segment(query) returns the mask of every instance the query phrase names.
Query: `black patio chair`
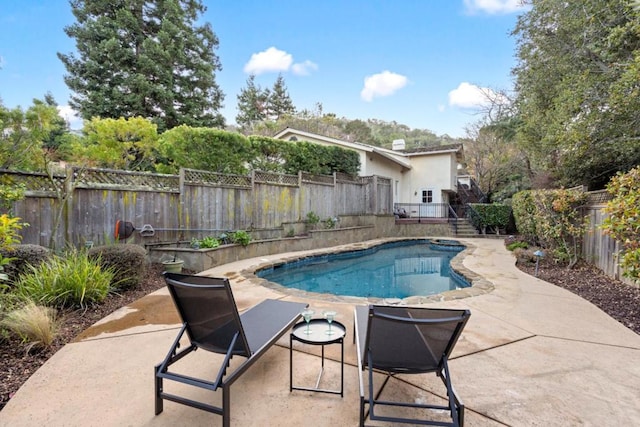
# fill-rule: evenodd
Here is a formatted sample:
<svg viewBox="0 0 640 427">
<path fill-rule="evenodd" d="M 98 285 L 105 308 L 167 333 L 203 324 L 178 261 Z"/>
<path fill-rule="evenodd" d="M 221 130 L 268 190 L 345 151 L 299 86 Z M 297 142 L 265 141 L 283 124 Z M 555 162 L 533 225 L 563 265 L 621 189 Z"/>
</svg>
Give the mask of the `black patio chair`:
<svg viewBox="0 0 640 427">
<path fill-rule="evenodd" d="M 436 309 L 399 306 L 386 306 L 372 305 L 355 307 L 355 336 L 358 360 L 360 395 L 360 426 L 364 426 L 366 420 L 413 424 L 445 426 L 462 426 L 464 419 L 464 406 L 452 386 L 448 365 L 448 359 L 470 315 L 469 310 Z M 383 400 L 380 397 L 389 380 L 397 374 L 422 374 L 435 373 L 444 383 L 448 400 L 448 406 Z M 422 408 L 420 418 L 412 418 L 375 414 L 376 405 L 391 407 Z M 449 411 L 451 421 L 428 420 L 429 410 Z M 374 396 L 374 371 L 387 374 L 377 394 Z M 365 393 L 363 377 L 365 367 L 368 371 L 368 392 Z M 365 412 L 365 405 L 369 405 L 368 412 Z"/>
<path fill-rule="evenodd" d="M 238 312 L 228 279 L 172 273 L 165 273 L 165 280 L 183 324 L 165 359 L 155 367 L 155 415 L 163 412 L 163 399 L 176 402 L 206 411 L 221 415 L 225 427 L 230 425 L 230 386 L 295 323 L 306 304 L 267 299 L 242 314 Z M 187 375 L 168 371 L 170 366 L 197 349 L 223 354 L 224 358 L 214 380 L 195 378 Z M 217 406 L 168 393 L 163 390 L 163 380 L 170 380 L 212 391 L 222 390 L 222 406 Z M 237 355 L 247 359 L 228 373 L 231 358 Z M 180 341 L 186 332 L 189 342 L 188 346 L 179 351 Z"/>
</svg>

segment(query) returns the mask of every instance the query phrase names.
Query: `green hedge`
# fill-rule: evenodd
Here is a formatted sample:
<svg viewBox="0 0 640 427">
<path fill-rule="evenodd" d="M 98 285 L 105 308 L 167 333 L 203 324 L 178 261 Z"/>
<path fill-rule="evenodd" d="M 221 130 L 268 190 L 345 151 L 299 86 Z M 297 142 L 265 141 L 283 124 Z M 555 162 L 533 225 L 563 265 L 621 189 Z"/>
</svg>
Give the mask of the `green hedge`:
<svg viewBox="0 0 640 427">
<path fill-rule="evenodd" d="M 333 146 L 327 146 L 304 141 L 298 142 L 290 142 L 262 136 L 254 136 L 246 137 L 239 133 L 207 128 L 194 128 L 182 125 L 165 132 L 159 138 L 159 153 L 157 171 L 164 173 L 177 173 L 180 167 L 232 174 L 246 174 L 248 167 L 252 169 L 292 174 L 296 174 L 300 171 L 329 175 L 335 172 L 357 175 L 360 168 L 359 154 L 355 151 Z"/>
<path fill-rule="evenodd" d="M 469 212 L 469 217 L 472 224 L 484 233 L 490 228 L 494 230 L 498 235 L 500 229 L 505 229 L 509 223 L 511 212 L 511 206 L 495 203 L 493 204 L 469 204 L 471 208 Z"/>
<path fill-rule="evenodd" d="M 252 156 L 252 150 L 248 139 L 241 134 L 210 128 L 197 128 L 181 125 L 165 132 L 159 137 L 159 160 L 158 171 L 164 173 L 178 173 L 180 167 L 223 173 L 236 174 L 245 174 L 247 171 L 245 166 Z"/>
</svg>

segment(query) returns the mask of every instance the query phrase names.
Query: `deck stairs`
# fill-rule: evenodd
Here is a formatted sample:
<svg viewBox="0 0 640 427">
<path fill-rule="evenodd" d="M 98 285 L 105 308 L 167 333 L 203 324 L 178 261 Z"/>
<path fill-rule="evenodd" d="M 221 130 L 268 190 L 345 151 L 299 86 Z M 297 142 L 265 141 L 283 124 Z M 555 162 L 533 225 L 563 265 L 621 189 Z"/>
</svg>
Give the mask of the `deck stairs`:
<svg viewBox="0 0 640 427">
<path fill-rule="evenodd" d="M 451 226 L 452 230 L 452 234 L 458 237 L 463 238 L 484 237 L 479 234 L 475 227 L 470 223 L 469 219 L 465 218 L 458 218 L 457 221 L 457 225 L 452 223 Z"/>
</svg>

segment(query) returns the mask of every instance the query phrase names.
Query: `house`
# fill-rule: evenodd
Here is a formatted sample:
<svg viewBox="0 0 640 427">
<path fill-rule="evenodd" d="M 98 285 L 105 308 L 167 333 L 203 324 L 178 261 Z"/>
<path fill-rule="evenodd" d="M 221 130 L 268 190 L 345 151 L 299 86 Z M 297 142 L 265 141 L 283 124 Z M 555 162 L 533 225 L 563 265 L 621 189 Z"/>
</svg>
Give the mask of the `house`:
<svg viewBox="0 0 640 427">
<path fill-rule="evenodd" d="M 359 152 L 361 166 L 360 175 L 365 176 L 377 175 L 389 178 L 393 181 L 394 206 L 405 209 L 410 216 L 445 218 L 449 215 L 449 204 L 453 201 L 458 190 L 458 165 L 462 162 L 463 148 L 460 144 L 406 150 L 403 141 L 394 141 L 393 150 L 356 142 L 351 142 L 289 128 L 276 133 L 273 138 L 289 141 L 305 141 L 325 145 L 333 145 Z"/>
</svg>

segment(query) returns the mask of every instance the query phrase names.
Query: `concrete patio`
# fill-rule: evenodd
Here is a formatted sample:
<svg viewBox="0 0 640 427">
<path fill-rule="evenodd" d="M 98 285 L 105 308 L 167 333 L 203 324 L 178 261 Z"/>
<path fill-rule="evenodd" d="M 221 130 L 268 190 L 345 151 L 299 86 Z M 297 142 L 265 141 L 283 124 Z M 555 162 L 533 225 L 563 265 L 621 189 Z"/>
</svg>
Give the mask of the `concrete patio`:
<svg viewBox="0 0 640 427">
<path fill-rule="evenodd" d="M 515 260 L 499 239 L 461 239 L 471 247 L 463 261 L 464 266 L 493 285 L 494 290 L 471 297 L 425 304 L 434 307 L 470 308 L 472 316 L 455 349 L 450 366 L 454 386 L 466 405 L 465 426 L 640 426 L 640 336 L 619 323 L 590 303 L 567 291 L 523 273 L 514 266 Z M 178 330 L 178 320 L 166 287 L 118 311 L 86 331 L 79 341 L 66 345 L 29 379 L 0 413 L 0 426 L 147 426 L 220 425 L 222 417 L 166 401 L 163 414 L 154 416 L 153 367 L 164 358 Z M 289 339 L 288 333 L 231 387 L 231 417 L 233 426 L 358 426 L 358 377 L 355 346 L 352 342 L 353 306 L 358 300 L 346 301 L 328 297 L 314 299 L 286 294 L 245 281 L 239 272 L 277 256 L 235 262 L 207 271 L 206 275 L 230 277 L 239 309 L 244 311 L 266 297 L 308 302 L 317 312 L 330 307 L 338 311 L 337 320 L 346 325 L 345 354 L 345 396 L 340 396 L 289 390 Z M 426 376 L 407 376 L 391 382 L 386 392 L 406 395 L 420 401 L 439 399 L 444 395 L 441 383 L 434 375 Z M 307 384 L 314 383 L 320 365 L 319 348 L 295 343 L 295 381 Z M 218 356 L 199 350 L 188 366 L 194 375 L 211 377 L 217 370 Z M 328 361 L 322 387 L 339 388 L 339 345 L 327 346 Z M 208 392 L 190 389 L 191 396 L 205 396 Z"/>
</svg>

